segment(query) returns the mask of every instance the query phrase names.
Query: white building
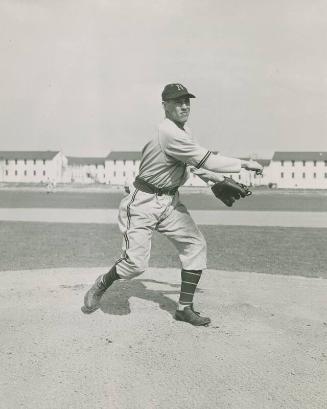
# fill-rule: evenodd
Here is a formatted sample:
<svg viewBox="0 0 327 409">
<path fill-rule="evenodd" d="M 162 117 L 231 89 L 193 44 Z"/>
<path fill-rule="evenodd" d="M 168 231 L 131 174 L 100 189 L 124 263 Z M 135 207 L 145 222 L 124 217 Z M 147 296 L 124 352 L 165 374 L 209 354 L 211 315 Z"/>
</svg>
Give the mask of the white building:
<svg viewBox="0 0 327 409">
<path fill-rule="evenodd" d="M 141 152 L 133 151 L 113 151 L 105 158 L 105 183 L 113 185 L 129 185 L 133 182 L 139 171 L 139 168 L 141 156 Z"/>
<path fill-rule="evenodd" d="M 131 185 L 139 171 L 141 152 L 133 151 L 113 151 L 106 157 L 98 158 L 66 157 L 59 151 L 0 151 L 0 182 L 29 183 L 46 183 L 50 181 L 54 183 L 105 183 L 113 185 Z M 272 184 L 279 188 L 294 188 L 327 189 L 327 152 L 281 152 L 277 151 L 271 160 L 255 159 L 264 166 L 263 176 L 258 176 L 243 169 L 239 174 L 225 174 L 246 185 L 267 185 Z M 204 186 L 207 184 L 192 173 L 185 186 Z"/>
<path fill-rule="evenodd" d="M 64 170 L 67 165 L 67 159 L 60 151 L 0 151 L 0 182 L 33 183 L 46 183 L 49 181 L 56 183 L 61 182 Z"/>
<path fill-rule="evenodd" d="M 275 184 L 279 188 L 297 188 L 320 189 L 327 189 L 327 152 L 283 152 L 275 152 L 270 164 L 269 175 L 270 182 Z"/>
<path fill-rule="evenodd" d="M 93 157 L 67 157 L 68 161 L 68 165 L 64 172 L 63 179 L 63 183 L 105 183 L 105 158 Z"/>
</svg>

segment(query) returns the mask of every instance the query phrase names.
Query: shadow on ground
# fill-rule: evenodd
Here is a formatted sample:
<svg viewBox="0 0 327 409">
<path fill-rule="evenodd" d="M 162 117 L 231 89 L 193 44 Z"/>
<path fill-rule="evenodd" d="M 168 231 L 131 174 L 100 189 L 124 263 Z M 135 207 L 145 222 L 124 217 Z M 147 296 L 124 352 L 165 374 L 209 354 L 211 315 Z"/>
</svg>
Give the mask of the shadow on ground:
<svg viewBox="0 0 327 409">
<path fill-rule="evenodd" d="M 149 279 L 136 279 L 128 281 L 119 281 L 113 284 L 102 297 L 101 302 L 101 309 L 104 313 L 114 315 L 128 315 L 131 311 L 129 298 L 134 297 L 156 303 L 163 310 L 173 315 L 176 310 L 177 303 L 168 297 L 168 295 L 178 295 L 180 291 L 180 284 L 175 284 Z M 149 283 L 168 286 L 176 290 L 155 289 L 148 289 L 145 283 Z M 202 292 L 202 289 L 197 289 L 197 292 Z"/>
</svg>

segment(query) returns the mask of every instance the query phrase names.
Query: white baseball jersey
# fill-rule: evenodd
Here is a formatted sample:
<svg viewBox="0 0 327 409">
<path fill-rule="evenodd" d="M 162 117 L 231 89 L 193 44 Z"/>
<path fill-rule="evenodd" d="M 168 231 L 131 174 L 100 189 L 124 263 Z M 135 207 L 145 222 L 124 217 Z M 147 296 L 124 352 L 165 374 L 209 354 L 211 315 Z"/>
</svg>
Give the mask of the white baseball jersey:
<svg viewBox="0 0 327 409">
<path fill-rule="evenodd" d="M 197 166 L 204 163 L 211 153 L 207 149 L 200 146 L 192 136 L 188 127 L 181 129 L 172 121 L 166 118 L 158 127 L 157 135 L 145 145 L 142 151 L 142 155 L 139 172 L 139 176 L 143 179 L 159 188 L 174 188 L 183 185 L 189 176 L 186 165 Z"/>
</svg>

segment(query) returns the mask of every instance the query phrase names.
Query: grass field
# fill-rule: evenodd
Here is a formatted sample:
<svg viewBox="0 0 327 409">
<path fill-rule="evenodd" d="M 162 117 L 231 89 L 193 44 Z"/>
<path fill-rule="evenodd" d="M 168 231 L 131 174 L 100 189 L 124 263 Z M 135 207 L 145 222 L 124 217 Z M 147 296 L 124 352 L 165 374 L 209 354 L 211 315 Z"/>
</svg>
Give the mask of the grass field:
<svg viewBox="0 0 327 409">
<path fill-rule="evenodd" d="M 121 199 L 123 196 L 123 192 L 89 191 L 80 191 L 76 192 L 60 190 L 52 194 L 48 194 L 44 191 L 0 190 L 0 208 L 70 208 L 117 208 Z M 237 202 L 232 209 L 239 210 L 261 210 L 284 211 L 327 211 L 327 194 L 323 191 L 303 191 L 255 189 L 253 195 L 243 200 Z M 181 200 L 186 204 L 189 209 L 227 210 L 226 206 L 214 198 L 209 189 L 204 188 L 199 193 L 199 189 L 192 193 L 186 189 L 181 190 Z"/>
<path fill-rule="evenodd" d="M 327 262 L 327 238 L 326 229 L 235 226 L 200 226 L 206 238 L 208 246 L 208 268 L 231 271 L 248 271 L 265 273 L 327 278 L 326 266 Z M 1 238 L 1 247 L 0 270 L 36 269 L 58 267 L 101 267 L 110 266 L 120 254 L 121 237 L 117 227 L 113 225 L 13 222 L 0 222 Z M 179 261 L 173 245 L 164 237 L 156 233 L 152 245 L 150 267 L 179 267 Z"/>
<path fill-rule="evenodd" d="M 327 262 L 327 238 L 326 229 L 240 226 L 200 226 L 208 243 L 208 268 L 232 271 L 251 271 L 265 273 L 319 277 L 327 278 L 326 266 Z M 0 233 L 1 245 L 0 270 L 33 269 L 60 267 L 101 267 L 111 265 L 120 254 L 121 237 L 116 225 L 79 224 L 20 222 L 0 222 Z M 0 208 L 117 208 L 123 196 L 122 192 L 99 192 L 81 191 L 75 192 L 59 191 L 53 194 L 47 194 L 42 191 L 0 190 Z M 256 189 L 252 197 L 237 202 L 234 210 L 252 210 L 327 211 L 327 195 L 322 191 L 273 191 L 266 189 Z M 155 233 L 152 247 L 150 267 L 178 267 L 179 263 L 175 249 L 165 238 Z M 208 189 L 190 194 L 187 190 L 181 192 L 182 201 L 191 209 L 228 209 L 212 197 Z"/>
</svg>

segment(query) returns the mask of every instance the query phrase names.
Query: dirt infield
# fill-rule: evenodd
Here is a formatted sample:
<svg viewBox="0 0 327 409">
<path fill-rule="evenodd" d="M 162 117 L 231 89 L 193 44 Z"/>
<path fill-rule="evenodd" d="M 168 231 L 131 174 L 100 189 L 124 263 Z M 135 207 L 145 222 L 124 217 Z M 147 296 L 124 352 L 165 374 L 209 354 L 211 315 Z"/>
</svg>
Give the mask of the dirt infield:
<svg viewBox="0 0 327 409">
<path fill-rule="evenodd" d="M 11 209 L 1 208 L 0 213 L 2 232 L 1 256 L 10 271 L 1 271 L 0 381 L 1 385 L 0 409 L 213 409 L 324 409 L 327 401 L 327 309 L 326 300 L 327 280 L 278 274 L 316 274 L 324 264 L 325 229 L 327 218 L 325 212 L 243 211 L 192 211 L 194 218 L 204 229 L 208 239 L 211 265 L 232 271 L 208 270 L 204 272 L 196 298 L 196 308 L 212 317 L 212 325 L 207 328 L 197 328 L 175 321 L 173 317 L 180 288 L 179 270 L 166 267 L 176 264 L 171 251 L 158 237 L 154 237 L 153 254 L 157 263 L 138 279 L 118 282 L 104 295 L 101 310 L 87 317 L 80 312 L 84 293 L 103 268 L 77 267 L 102 265 L 121 248 L 116 227 L 117 210 L 47 208 Z M 43 265 L 73 267 L 32 270 Z M 239 272 L 249 268 L 262 273 Z M 236 253 L 242 266 L 236 264 Z"/>
<path fill-rule="evenodd" d="M 209 328 L 196 328 L 174 321 L 173 314 L 179 290 L 179 270 L 151 269 L 139 279 L 118 282 L 104 295 L 101 310 L 89 316 L 82 315 L 80 308 L 85 290 L 99 273 L 99 269 L 73 269 L 62 269 L 1 272 L 1 375 L 2 393 L 0 407 L 4 409 L 64 409 L 196 409 L 222 408 L 239 409 L 296 409 L 303 408 L 322 409 L 326 407 L 327 361 L 326 337 L 327 331 L 326 280 L 209 270 L 204 273 L 196 299 L 198 308 L 211 316 L 213 322 Z"/>
</svg>

